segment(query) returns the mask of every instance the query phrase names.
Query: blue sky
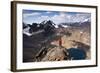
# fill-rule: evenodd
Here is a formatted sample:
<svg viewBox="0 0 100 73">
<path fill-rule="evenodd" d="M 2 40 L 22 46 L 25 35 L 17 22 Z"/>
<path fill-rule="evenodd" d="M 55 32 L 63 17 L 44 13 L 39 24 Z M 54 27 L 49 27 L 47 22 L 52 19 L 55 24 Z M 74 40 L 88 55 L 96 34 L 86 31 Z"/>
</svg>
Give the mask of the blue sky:
<svg viewBox="0 0 100 73">
<path fill-rule="evenodd" d="M 39 23 L 45 20 L 51 20 L 55 23 L 57 24 L 64 23 L 69 23 L 72 22 L 70 23 L 77 22 L 82 22 L 88 20 L 92 19 L 91 18 L 91 14 L 90 13 L 86 13 L 72 12 L 67 12 L 53 11 L 46 11 L 32 10 L 23 10 L 23 15 L 22 19 L 23 17 L 23 22 L 27 23 L 28 24 L 32 24 L 34 22 L 35 23 Z"/>
</svg>

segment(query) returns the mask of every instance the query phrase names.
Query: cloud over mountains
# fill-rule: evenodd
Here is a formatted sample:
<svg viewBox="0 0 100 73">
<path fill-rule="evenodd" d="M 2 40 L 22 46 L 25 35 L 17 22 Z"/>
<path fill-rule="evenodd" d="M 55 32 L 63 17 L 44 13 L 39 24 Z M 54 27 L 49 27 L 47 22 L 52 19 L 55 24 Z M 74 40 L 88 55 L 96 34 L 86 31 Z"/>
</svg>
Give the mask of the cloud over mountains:
<svg viewBox="0 0 100 73">
<path fill-rule="evenodd" d="M 39 23 L 45 20 L 51 20 L 57 24 L 64 23 L 71 23 L 78 22 L 82 22 L 86 20 L 89 20 L 90 22 L 91 18 L 91 14 L 90 13 L 86 13 L 74 12 L 65 12 L 51 11 L 44 11 L 30 10 L 23 10 L 23 22 L 24 22 L 28 24 L 32 24 L 34 22 Z"/>
</svg>

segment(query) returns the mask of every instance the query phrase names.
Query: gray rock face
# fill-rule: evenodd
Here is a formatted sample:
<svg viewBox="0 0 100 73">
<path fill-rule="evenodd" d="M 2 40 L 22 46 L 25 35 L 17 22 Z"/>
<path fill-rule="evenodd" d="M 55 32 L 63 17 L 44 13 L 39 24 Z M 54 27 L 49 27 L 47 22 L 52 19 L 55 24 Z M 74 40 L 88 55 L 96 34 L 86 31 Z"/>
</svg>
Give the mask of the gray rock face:
<svg viewBox="0 0 100 73">
<path fill-rule="evenodd" d="M 65 48 L 60 47 L 57 47 L 53 48 L 50 50 L 48 52 L 42 60 L 43 61 L 59 61 L 64 60 L 64 59 L 66 56 Z"/>
</svg>

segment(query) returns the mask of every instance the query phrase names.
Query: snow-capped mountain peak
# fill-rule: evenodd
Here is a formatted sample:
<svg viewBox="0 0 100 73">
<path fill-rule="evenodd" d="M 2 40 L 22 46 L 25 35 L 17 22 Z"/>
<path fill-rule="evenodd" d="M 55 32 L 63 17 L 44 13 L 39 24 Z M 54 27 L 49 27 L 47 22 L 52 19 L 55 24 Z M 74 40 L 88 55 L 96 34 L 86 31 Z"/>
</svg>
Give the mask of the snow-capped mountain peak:
<svg viewBox="0 0 100 73">
<path fill-rule="evenodd" d="M 26 36 L 31 36 L 33 34 L 29 33 L 29 31 L 30 27 L 28 26 L 27 28 L 23 29 L 23 34 L 28 35 Z"/>
<path fill-rule="evenodd" d="M 47 22 L 47 20 L 45 20 L 40 23 L 41 24 L 46 24 Z"/>
<path fill-rule="evenodd" d="M 89 18 L 85 19 L 81 22 L 90 22 L 91 19 Z"/>
<path fill-rule="evenodd" d="M 58 28 L 58 25 L 56 24 L 51 20 L 45 20 L 39 24 L 45 25 L 50 24 L 54 26 L 56 28 Z"/>
</svg>

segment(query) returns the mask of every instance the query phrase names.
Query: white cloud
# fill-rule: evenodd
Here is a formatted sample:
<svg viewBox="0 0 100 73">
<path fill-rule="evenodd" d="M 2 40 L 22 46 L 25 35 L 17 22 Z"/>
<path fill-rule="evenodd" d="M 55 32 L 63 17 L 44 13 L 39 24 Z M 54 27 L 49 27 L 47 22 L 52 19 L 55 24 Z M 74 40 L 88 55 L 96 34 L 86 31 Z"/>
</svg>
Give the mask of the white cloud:
<svg viewBox="0 0 100 73">
<path fill-rule="evenodd" d="M 56 15 L 51 18 L 55 23 L 60 24 L 58 23 L 69 22 L 67 21 L 71 20 L 71 15 L 64 13 L 61 12 L 59 15 Z"/>
<path fill-rule="evenodd" d="M 56 14 L 52 16 L 49 16 L 49 13 L 52 13 L 52 12 L 50 12 L 50 11 L 46 12 L 47 15 L 42 15 L 41 13 L 35 12 L 35 13 L 31 13 L 31 14 L 25 14 L 25 17 L 29 17 L 29 16 L 39 16 L 35 18 L 35 17 L 34 17 L 34 22 L 33 19 L 32 20 L 29 20 L 31 24 L 33 22 L 39 23 L 45 20 L 52 20 L 54 23 L 59 24 L 59 23 L 65 23 L 65 22 L 81 22 L 84 21 L 85 19 L 87 19 L 87 18 L 90 19 L 91 16 L 91 14 L 88 13 L 77 13 L 77 14 L 72 14 L 71 13 L 69 14 L 70 13 L 60 12 L 59 14 Z M 48 13 L 48 14 L 47 13 Z"/>
<path fill-rule="evenodd" d="M 25 18 L 31 16 L 36 16 L 41 15 L 41 13 L 35 12 L 33 13 L 29 13 L 23 14 L 24 19 Z"/>
<path fill-rule="evenodd" d="M 71 14 L 61 13 L 58 15 L 56 15 L 51 18 L 53 20 L 57 23 L 70 22 L 81 22 L 88 18 L 89 20 L 91 16 L 91 14 L 82 13 L 76 14 Z"/>
<path fill-rule="evenodd" d="M 39 23 L 40 23 L 45 20 L 51 20 L 49 16 L 44 16 L 40 15 L 42 16 L 37 17 L 35 21 L 34 19 L 34 22 Z"/>
<path fill-rule="evenodd" d="M 47 11 L 46 14 L 48 14 L 53 13 L 51 11 Z"/>
<path fill-rule="evenodd" d="M 75 16 L 73 21 L 80 22 L 84 21 L 86 19 L 91 17 L 91 14 L 76 14 L 76 16 Z"/>
</svg>

